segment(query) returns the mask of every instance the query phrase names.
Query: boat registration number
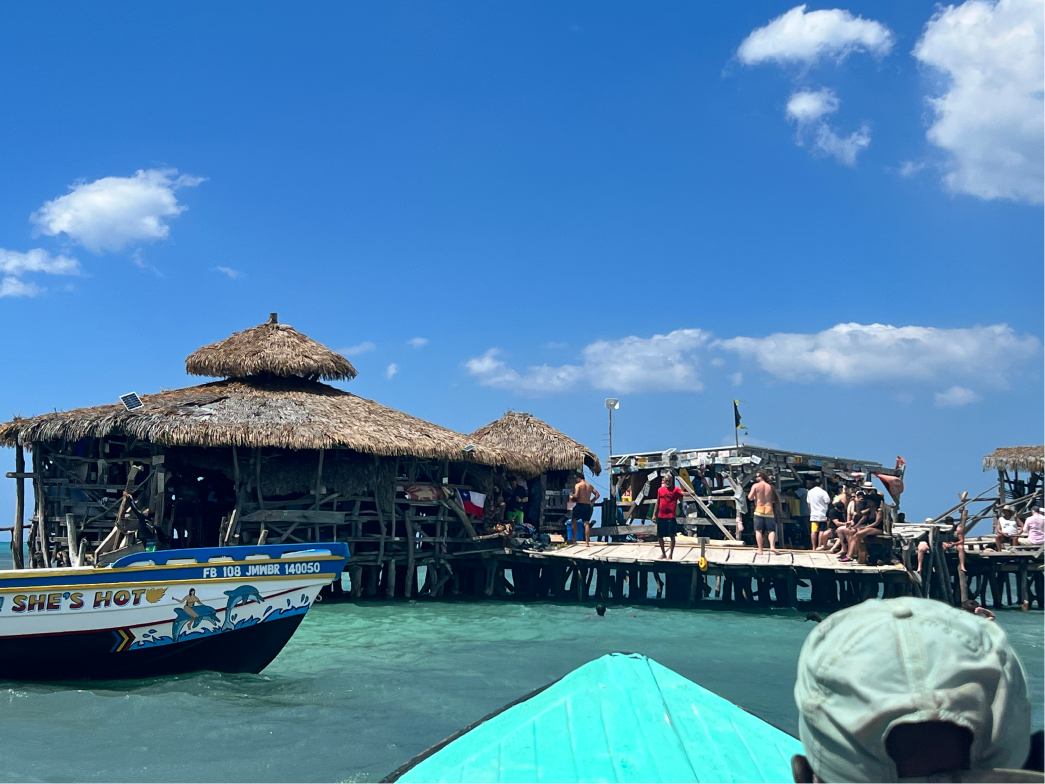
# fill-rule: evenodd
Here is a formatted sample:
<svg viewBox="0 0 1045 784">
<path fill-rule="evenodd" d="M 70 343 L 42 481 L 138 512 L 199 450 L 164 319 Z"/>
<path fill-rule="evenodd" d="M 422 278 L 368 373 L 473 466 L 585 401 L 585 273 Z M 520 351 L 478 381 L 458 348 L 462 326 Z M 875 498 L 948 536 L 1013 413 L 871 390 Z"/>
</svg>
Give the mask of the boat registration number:
<svg viewBox="0 0 1045 784">
<path fill-rule="evenodd" d="M 322 570 L 322 564 L 318 562 L 291 562 L 289 563 L 274 563 L 220 566 L 221 567 L 204 567 L 203 572 L 203 579 L 214 578 L 273 576 L 319 574 Z"/>
</svg>

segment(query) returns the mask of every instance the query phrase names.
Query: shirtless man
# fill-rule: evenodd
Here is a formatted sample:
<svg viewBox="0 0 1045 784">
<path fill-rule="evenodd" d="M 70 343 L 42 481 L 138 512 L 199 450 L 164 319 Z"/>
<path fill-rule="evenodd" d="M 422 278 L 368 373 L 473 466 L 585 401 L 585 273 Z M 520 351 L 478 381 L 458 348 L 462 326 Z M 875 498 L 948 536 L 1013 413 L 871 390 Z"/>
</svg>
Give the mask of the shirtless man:
<svg viewBox="0 0 1045 784">
<path fill-rule="evenodd" d="M 584 525 L 584 538 L 586 546 L 590 546 L 590 536 L 591 520 L 594 504 L 600 497 L 599 491 L 586 481 L 582 471 L 576 477 L 576 482 L 573 493 L 568 500 L 575 503 L 571 517 L 574 522 L 575 530 L 575 537 L 577 532 L 576 528 L 582 521 Z"/>
<path fill-rule="evenodd" d="M 759 556 L 763 554 L 763 533 L 768 532 L 769 547 L 774 554 L 779 554 L 776 545 L 776 533 L 777 529 L 776 516 L 777 493 L 769 483 L 766 474 L 760 471 L 757 475 L 758 481 L 753 485 L 748 495 L 748 500 L 755 503 L 754 518 L 754 529 Z"/>
</svg>

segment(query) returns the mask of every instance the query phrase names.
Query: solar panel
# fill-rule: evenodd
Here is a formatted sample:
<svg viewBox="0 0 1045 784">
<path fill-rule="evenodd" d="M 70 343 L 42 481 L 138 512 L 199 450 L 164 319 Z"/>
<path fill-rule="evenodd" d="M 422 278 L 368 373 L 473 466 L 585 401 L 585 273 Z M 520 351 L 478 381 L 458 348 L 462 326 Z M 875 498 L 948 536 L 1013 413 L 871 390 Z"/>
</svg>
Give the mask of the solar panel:
<svg viewBox="0 0 1045 784">
<path fill-rule="evenodd" d="M 128 411 L 132 411 L 143 407 L 143 403 L 135 392 L 131 392 L 120 396 L 120 400 Z"/>
</svg>

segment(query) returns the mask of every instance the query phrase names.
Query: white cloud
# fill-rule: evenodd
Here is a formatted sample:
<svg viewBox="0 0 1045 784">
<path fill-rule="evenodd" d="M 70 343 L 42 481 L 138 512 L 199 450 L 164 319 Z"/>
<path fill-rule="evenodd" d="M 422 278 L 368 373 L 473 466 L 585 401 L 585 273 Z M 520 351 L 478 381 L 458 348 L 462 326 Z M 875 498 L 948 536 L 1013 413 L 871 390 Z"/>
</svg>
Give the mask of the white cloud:
<svg viewBox="0 0 1045 784">
<path fill-rule="evenodd" d="M 1020 336 L 1005 324 L 963 329 L 943 329 L 913 326 L 900 327 L 878 324 L 864 325 L 848 322 L 815 334 L 777 333 L 764 338 L 739 337 L 716 342 L 714 346 L 735 352 L 754 361 L 765 371 L 783 380 L 803 382 L 821 380 L 851 384 L 901 380 L 915 381 L 968 376 L 996 386 L 1004 386 L 1006 373 L 1019 363 L 1029 361 L 1041 363 L 1041 346 L 1037 338 L 1027 335 Z"/>
<path fill-rule="evenodd" d="M 364 354 L 372 351 L 376 349 L 376 345 L 372 342 L 366 341 L 359 344 L 339 349 L 337 352 L 344 356 L 354 356 Z"/>
<path fill-rule="evenodd" d="M 240 271 L 226 266 L 216 266 L 215 270 L 225 275 L 229 278 L 233 280 L 239 279 L 245 274 Z"/>
<path fill-rule="evenodd" d="M 17 276 L 27 273 L 42 273 L 58 275 L 77 275 L 81 272 L 79 262 L 74 258 L 62 255 L 54 256 L 42 249 L 33 249 L 24 253 L 0 248 L 0 272 L 8 275 Z"/>
<path fill-rule="evenodd" d="M 180 215 L 187 207 L 178 203 L 175 193 L 179 188 L 198 185 L 204 178 L 180 175 L 173 169 L 138 170 L 133 177 L 113 176 L 71 186 L 69 193 L 44 203 L 31 217 L 37 231 L 50 236 L 65 235 L 94 253 L 119 250 L 134 242 L 167 239 L 170 229 L 165 220 Z"/>
<path fill-rule="evenodd" d="M 902 177 L 909 177 L 913 176 L 925 168 L 925 163 L 908 160 L 902 162 L 899 171 L 899 175 Z"/>
<path fill-rule="evenodd" d="M 953 192 L 970 194 L 985 199 L 1005 199 L 1042 203 L 1045 142 L 1043 92 L 1045 85 L 1043 18 L 1043 0 L 1001 0 L 996 3 L 971 0 L 960 5 L 943 7 L 929 21 L 912 54 L 922 63 L 940 71 L 948 79 L 946 92 L 928 100 L 936 117 L 926 136 L 930 142 L 950 154 L 944 185 Z"/>
<path fill-rule="evenodd" d="M 865 124 L 857 131 L 846 137 L 841 136 L 823 119 L 838 110 L 840 102 L 835 93 L 827 87 L 817 91 L 802 91 L 792 94 L 786 106 L 786 116 L 797 124 L 796 143 L 800 146 L 811 144 L 813 151 L 820 154 L 833 156 L 839 163 L 851 166 L 855 165 L 858 154 L 870 145 L 870 128 Z"/>
<path fill-rule="evenodd" d="M 5 277 L 0 280 L 0 298 L 7 297 L 32 297 L 41 293 L 42 289 L 34 283 L 27 283 L 15 277 Z"/>
<path fill-rule="evenodd" d="M 429 339 L 422 337 L 414 337 L 408 341 L 408 345 L 413 348 L 418 349 L 423 347 L 429 343 Z"/>
<path fill-rule="evenodd" d="M 953 386 L 944 392 L 935 394 L 935 405 L 938 407 L 960 407 L 981 401 L 981 396 L 972 390 L 959 386 Z"/>
<path fill-rule="evenodd" d="M 32 297 L 41 293 L 44 289 L 32 282 L 25 282 L 20 278 L 28 273 L 74 276 L 80 274 L 80 265 L 77 259 L 62 255 L 54 256 L 42 249 L 33 249 L 27 252 L 12 251 L 0 248 L 0 274 L 5 275 L 0 282 L 0 297 Z"/>
<path fill-rule="evenodd" d="M 792 94 L 786 106 L 786 114 L 788 118 L 800 123 L 814 122 L 838 110 L 840 102 L 835 93 L 827 87 L 817 91 L 803 91 Z"/>
<path fill-rule="evenodd" d="M 833 58 L 840 61 L 857 51 L 865 51 L 878 56 L 888 55 L 893 45 L 894 37 L 889 28 L 876 21 L 853 16 L 849 11 L 841 9 L 829 9 L 807 12 L 804 4 L 793 8 L 764 26 L 751 32 L 740 45 L 737 51 L 738 59 L 745 64 L 752 65 L 770 62 L 781 64 L 814 64 L 822 58 Z"/>
<path fill-rule="evenodd" d="M 736 372 L 730 375 L 730 381 L 734 386 L 738 386 L 742 385 L 743 381 L 743 374 L 740 372 Z"/>
<path fill-rule="evenodd" d="M 698 376 L 698 353 L 705 348 L 710 338 L 709 333 L 696 329 L 684 329 L 646 338 L 632 336 L 612 341 L 596 341 L 583 348 L 583 365 L 531 366 L 523 373 L 518 372 L 498 357 L 499 350 L 491 349 L 481 356 L 467 361 L 465 369 L 483 385 L 524 394 L 537 395 L 568 391 L 583 380 L 597 389 L 621 393 L 632 393 L 666 391 L 699 391 L 703 386 Z"/>
<path fill-rule="evenodd" d="M 396 375 L 399 369 L 398 365 L 395 363 L 390 363 L 387 367 L 385 371 L 386 378 L 390 380 Z"/>
</svg>

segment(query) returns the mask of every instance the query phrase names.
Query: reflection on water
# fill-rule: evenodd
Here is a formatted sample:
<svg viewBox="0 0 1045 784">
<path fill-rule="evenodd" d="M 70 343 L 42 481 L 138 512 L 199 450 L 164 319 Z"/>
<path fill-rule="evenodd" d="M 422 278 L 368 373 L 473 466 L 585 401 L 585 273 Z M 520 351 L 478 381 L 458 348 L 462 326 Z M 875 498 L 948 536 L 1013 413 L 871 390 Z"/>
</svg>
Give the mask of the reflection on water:
<svg viewBox="0 0 1045 784">
<path fill-rule="evenodd" d="M 312 610 L 282 654 L 261 676 L 204 673 L 143 681 L 65 684 L 0 684 L 0 731 L 4 740 L 0 775 L 4 780 L 161 781 L 362 781 L 378 779 L 415 754 L 510 701 L 609 651 L 642 652 L 789 732 L 797 732 L 792 692 L 797 654 L 813 624 L 792 610 L 753 613 L 613 607 L 599 620 L 590 607 L 549 604 L 395 602 L 372 604 L 322 604 Z M 1043 613 L 1008 611 L 998 614 L 1028 670 L 1037 727 L 1043 726 Z"/>
</svg>

